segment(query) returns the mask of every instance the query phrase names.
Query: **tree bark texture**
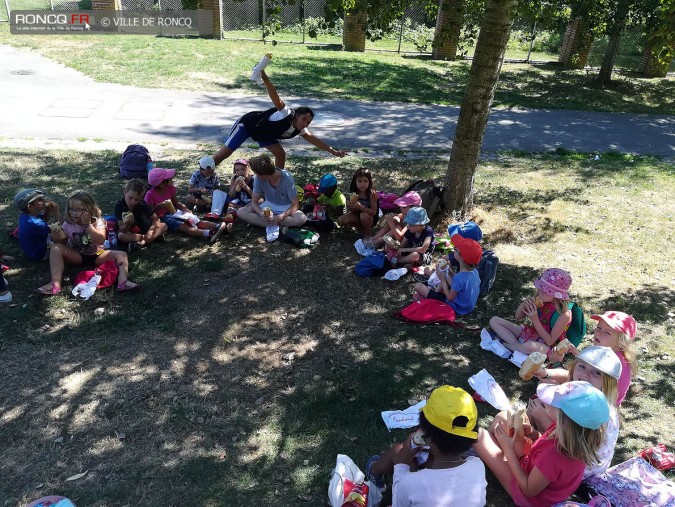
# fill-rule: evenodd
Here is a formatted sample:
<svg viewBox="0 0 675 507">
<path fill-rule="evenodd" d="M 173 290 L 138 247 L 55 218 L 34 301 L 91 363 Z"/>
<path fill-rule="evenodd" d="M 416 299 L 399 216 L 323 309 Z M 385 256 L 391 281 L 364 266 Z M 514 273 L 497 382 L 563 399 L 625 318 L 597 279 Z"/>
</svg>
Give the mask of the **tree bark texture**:
<svg viewBox="0 0 675 507">
<path fill-rule="evenodd" d="M 565 68 L 578 69 L 583 69 L 586 65 L 593 40 L 593 36 L 582 17 L 574 17 L 567 26 L 559 56 L 559 61 Z"/>
<path fill-rule="evenodd" d="M 669 68 L 673 60 L 673 56 L 675 53 L 670 53 L 670 58 L 660 59 L 659 55 L 663 49 L 662 47 L 655 47 L 649 44 L 644 50 L 639 72 L 643 74 L 645 78 L 662 78 L 666 77 Z"/>
<path fill-rule="evenodd" d="M 458 44 L 463 23 L 464 9 L 464 0 L 439 0 L 439 6 L 433 44 L 432 59 L 437 60 L 454 60 L 456 57 Z"/>
<path fill-rule="evenodd" d="M 368 20 L 367 9 L 367 3 L 362 0 L 357 0 L 354 9 L 344 13 L 343 44 L 345 51 L 360 52 L 365 52 L 366 33 Z"/>
<path fill-rule="evenodd" d="M 445 198 L 446 210 L 465 214 L 473 207 L 474 178 L 489 114 L 501 68 L 513 18 L 516 10 L 517 0 L 488 0 L 477 43 L 466 89 L 460 110 L 455 136 L 445 180 Z"/>
<path fill-rule="evenodd" d="M 598 81 L 603 84 L 607 84 L 611 83 L 611 78 L 617 55 L 621 38 L 621 34 L 612 34 L 610 37 L 602 62 L 598 77 Z"/>
</svg>

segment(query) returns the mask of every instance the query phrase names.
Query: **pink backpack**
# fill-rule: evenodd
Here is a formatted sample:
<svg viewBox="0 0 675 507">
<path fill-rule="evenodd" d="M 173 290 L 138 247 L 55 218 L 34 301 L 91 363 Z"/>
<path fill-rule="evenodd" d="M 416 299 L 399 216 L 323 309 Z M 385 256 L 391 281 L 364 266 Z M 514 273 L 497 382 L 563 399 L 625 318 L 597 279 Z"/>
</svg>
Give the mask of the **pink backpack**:
<svg viewBox="0 0 675 507">
<path fill-rule="evenodd" d="M 401 310 L 395 313 L 395 317 L 408 322 L 421 324 L 432 323 L 444 323 L 456 325 L 455 321 L 456 315 L 454 309 L 447 304 L 437 300 L 429 299 L 425 299 L 418 302 L 414 302 Z"/>
<path fill-rule="evenodd" d="M 643 459 L 638 456 L 608 469 L 605 473 L 599 474 L 586 479 L 585 483 L 595 491 L 608 499 L 613 507 L 644 507 L 648 506 L 675 507 L 675 482 L 670 480 Z"/>
</svg>

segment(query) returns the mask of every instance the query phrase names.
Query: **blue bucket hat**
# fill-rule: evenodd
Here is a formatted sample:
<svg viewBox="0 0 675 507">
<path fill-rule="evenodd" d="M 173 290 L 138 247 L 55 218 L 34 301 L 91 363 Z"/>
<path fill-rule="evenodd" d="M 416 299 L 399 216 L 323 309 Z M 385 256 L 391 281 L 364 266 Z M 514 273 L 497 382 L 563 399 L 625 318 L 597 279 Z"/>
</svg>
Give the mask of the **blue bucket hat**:
<svg viewBox="0 0 675 507">
<path fill-rule="evenodd" d="M 422 207 L 417 206 L 410 208 L 405 218 L 404 217 L 404 222 L 409 225 L 422 225 L 426 224 L 430 221 L 427 215 L 426 210 Z"/>
<path fill-rule="evenodd" d="M 462 223 L 452 224 L 448 226 L 448 235 L 451 237 L 456 234 L 458 234 L 464 238 L 471 239 L 475 241 L 481 241 L 483 234 L 481 229 L 475 222 L 471 221 L 467 221 Z"/>
<path fill-rule="evenodd" d="M 573 421 L 584 428 L 597 429 L 608 421 L 610 415 L 608 402 L 604 394 L 589 383 L 584 381 L 571 381 L 560 385 L 552 384 L 540 384 L 537 389 L 537 396 L 544 403 L 560 409 Z"/>
<path fill-rule="evenodd" d="M 337 185 L 337 178 L 332 174 L 326 174 L 321 177 L 319 184 L 318 191 L 320 193 L 324 193 L 330 188 Z"/>
</svg>

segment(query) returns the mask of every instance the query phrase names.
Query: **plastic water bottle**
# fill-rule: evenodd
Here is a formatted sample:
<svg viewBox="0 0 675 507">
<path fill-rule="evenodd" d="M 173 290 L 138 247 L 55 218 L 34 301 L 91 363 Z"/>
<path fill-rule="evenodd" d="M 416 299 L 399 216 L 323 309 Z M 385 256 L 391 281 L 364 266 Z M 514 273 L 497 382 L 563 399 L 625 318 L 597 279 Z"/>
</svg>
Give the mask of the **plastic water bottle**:
<svg viewBox="0 0 675 507">
<path fill-rule="evenodd" d="M 148 157 L 147 167 L 147 171 L 150 172 L 154 167 L 154 165 L 151 159 Z"/>
<path fill-rule="evenodd" d="M 115 231 L 115 226 L 113 222 L 108 222 L 107 226 L 108 232 L 107 240 L 106 241 L 108 250 L 117 250 L 117 235 Z M 105 243 L 103 247 L 106 247 Z"/>
</svg>

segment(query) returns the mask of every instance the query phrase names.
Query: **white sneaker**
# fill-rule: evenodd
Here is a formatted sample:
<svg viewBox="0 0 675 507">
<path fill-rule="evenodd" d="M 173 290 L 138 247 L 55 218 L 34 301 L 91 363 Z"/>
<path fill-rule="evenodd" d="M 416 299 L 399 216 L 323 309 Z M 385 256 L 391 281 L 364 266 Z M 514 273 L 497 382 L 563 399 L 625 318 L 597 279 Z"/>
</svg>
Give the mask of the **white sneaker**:
<svg viewBox="0 0 675 507">
<path fill-rule="evenodd" d="M 3 295 L 0 296 L 0 303 L 10 303 L 13 299 L 11 292 L 7 291 L 7 293 Z"/>
</svg>

